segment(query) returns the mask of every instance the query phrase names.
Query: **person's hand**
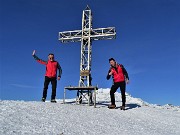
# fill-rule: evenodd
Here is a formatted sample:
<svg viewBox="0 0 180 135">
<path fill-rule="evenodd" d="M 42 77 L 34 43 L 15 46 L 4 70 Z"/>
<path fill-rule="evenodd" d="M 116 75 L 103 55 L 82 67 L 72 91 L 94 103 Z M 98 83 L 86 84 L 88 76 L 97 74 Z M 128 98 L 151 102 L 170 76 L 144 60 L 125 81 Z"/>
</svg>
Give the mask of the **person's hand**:
<svg viewBox="0 0 180 135">
<path fill-rule="evenodd" d="M 60 77 L 56 78 L 59 80 L 60 80 Z"/>
<path fill-rule="evenodd" d="M 33 55 L 35 55 L 35 51 L 36 53 L 35 49 L 32 54 Z"/>
<path fill-rule="evenodd" d="M 129 80 L 127 78 L 126 80 L 126 84 L 129 84 Z"/>
<path fill-rule="evenodd" d="M 109 76 L 110 75 L 114 74 L 111 72 L 113 71 L 109 72 Z"/>
</svg>

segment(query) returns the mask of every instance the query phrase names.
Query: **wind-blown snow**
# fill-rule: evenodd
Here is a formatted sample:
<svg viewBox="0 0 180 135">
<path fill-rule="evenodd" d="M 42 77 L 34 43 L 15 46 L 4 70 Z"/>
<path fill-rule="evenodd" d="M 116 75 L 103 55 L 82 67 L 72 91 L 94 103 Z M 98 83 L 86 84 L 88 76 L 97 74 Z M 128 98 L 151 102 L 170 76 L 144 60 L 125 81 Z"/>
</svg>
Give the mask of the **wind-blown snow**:
<svg viewBox="0 0 180 135">
<path fill-rule="evenodd" d="M 86 104 L 78 105 L 75 104 L 74 99 L 69 99 L 66 104 L 62 104 L 62 100 L 60 100 L 56 103 L 44 102 L 46 103 L 31 101 L 32 102 L 16 101 L 0 101 L 0 135 L 180 135 L 180 107 L 176 106 L 168 105 L 163 106 L 153 105 L 145 102 L 140 99 L 131 97 L 130 95 L 126 93 L 127 101 L 126 111 L 119 110 L 119 106 L 121 105 L 121 97 L 120 93 L 115 93 L 117 109 L 108 109 L 106 106 L 110 104 L 109 89 L 99 89 L 97 95 L 97 108 L 95 108 Z"/>
</svg>

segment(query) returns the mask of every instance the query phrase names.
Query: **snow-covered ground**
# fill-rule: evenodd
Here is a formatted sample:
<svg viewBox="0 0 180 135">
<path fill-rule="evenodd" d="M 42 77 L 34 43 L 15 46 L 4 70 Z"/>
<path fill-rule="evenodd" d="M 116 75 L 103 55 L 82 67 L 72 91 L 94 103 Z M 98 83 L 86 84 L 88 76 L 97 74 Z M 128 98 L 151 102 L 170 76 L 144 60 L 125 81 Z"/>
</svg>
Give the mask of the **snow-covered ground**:
<svg viewBox="0 0 180 135">
<path fill-rule="evenodd" d="M 115 93 L 117 109 L 109 109 L 106 107 L 110 104 L 109 89 L 99 89 L 97 95 L 97 107 L 95 108 L 84 103 L 80 105 L 76 105 L 73 99 L 66 100 L 67 102 L 66 104 L 62 104 L 62 100 L 60 100 L 56 103 L 44 102 L 46 103 L 31 101 L 32 102 L 16 101 L 0 101 L 0 135 L 180 135 L 180 107 L 176 106 L 168 105 L 163 106 L 155 105 L 150 104 L 145 102 L 140 99 L 131 97 L 129 94 L 126 94 L 127 100 L 127 105 L 125 111 L 120 110 L 119 107 L 121 104 L 121 97 L 120 93 Z"/>
</svg>

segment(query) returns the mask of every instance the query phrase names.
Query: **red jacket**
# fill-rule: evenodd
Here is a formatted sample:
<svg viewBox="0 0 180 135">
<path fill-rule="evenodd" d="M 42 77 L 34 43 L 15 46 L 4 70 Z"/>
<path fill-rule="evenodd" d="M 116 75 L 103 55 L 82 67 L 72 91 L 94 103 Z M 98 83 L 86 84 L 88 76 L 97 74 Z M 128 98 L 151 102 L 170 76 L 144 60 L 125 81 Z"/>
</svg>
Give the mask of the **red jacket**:
<svg viewBox="0 0 180 135">
<path fill-rule="evenodd" d="M 112 72 L 113 80 L 116 84 L 116 82 L 121 82 L 125 81 L 125 77 L 126 78 L 129 80 L 128 74 L 126 70 L 123 65 L 118 64 L 117 63 L 115 67 L 110 66 L 112 67 L 110 69 L 107 76 L 107 80 L 109 80 L 111 76 L 110 77 L 109 73 Z"/>
<path fill-rule="evenodd" d="M 45 76 L 52 78 L 53 77 L 57 77 L 57 68 L 59 71 L 58 77 L 61 77 L 62 71 L 61 67 L 57 61 L 49 61 L 51 60 L 45 61 L 40 59 L 35 55 L 33 56 L 35 59 L 36 60 L 40 63 L 46 65 L 46 71 Z"/>
<path fill-rule="evenodd" d="M 56 61 L 49 61 L 49 59 L 46 65 L 46 71 L 45 76 L 50 77 L 50 78 L 53 77 L 57 77 L 57 76 L 58 62 Z"/>
</svg>

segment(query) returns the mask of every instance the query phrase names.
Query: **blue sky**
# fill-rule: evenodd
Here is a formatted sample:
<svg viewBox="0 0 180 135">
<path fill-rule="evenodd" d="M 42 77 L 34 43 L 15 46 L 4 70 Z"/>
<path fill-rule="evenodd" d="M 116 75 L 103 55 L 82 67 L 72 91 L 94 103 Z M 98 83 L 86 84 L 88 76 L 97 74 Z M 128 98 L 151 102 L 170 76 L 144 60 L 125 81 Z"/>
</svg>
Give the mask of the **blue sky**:
<svg viewBox="0 0 180 135">
<path fill-rule="evenodd" d="M 44 79 L 45 66 L 37 63 L 32 57 L 32 51 L 35 49 L 40 58 L 47 60 L 47 55 L 51 52 L 55 54 L 55 57 L 62 67 L 63 71 L 62 78 L 58 83 L 57 94 L 57 98 L 63 98 L 63 91 L 65 86 L 73 85 L 77 86 L 79 81 L 80 47 L 80 43 L 73 43 L 63 44 L 58 41 L 58 32 L 74 30 L 80 30 L 81 26 L 82 12 L 88 3 L 93 13 L 93 28 L 114 27 L 116 28 L 117 35 L 115 40 L 108 40 L 94 41 L 92 44 L 92 84 L 104 88 L 111 88 L 112 80 L 107 82 L 106 77 L 109 66 L 108 59 L 113 56 L 119 63 L 123 64 L 129 73 L 130 83 L 127 87 L 127 92 L 134 97 L 141 98 L 149 103 L 160 104 L 166 104 L 170 103 L 176 105 L 180 105 L 180 45 L 180 1 L 176 0 L 99 0 L 24 0 L 0 0 L 0 99 L 5 100 L 35 100 L 37 101 L 41 99 Z M 68 98 L 75 98 L 75 93 L 68 91 Z M 51 90 L 51 85 L 49 85 L 48 96 L 50 100 Z"/>
</svg>

